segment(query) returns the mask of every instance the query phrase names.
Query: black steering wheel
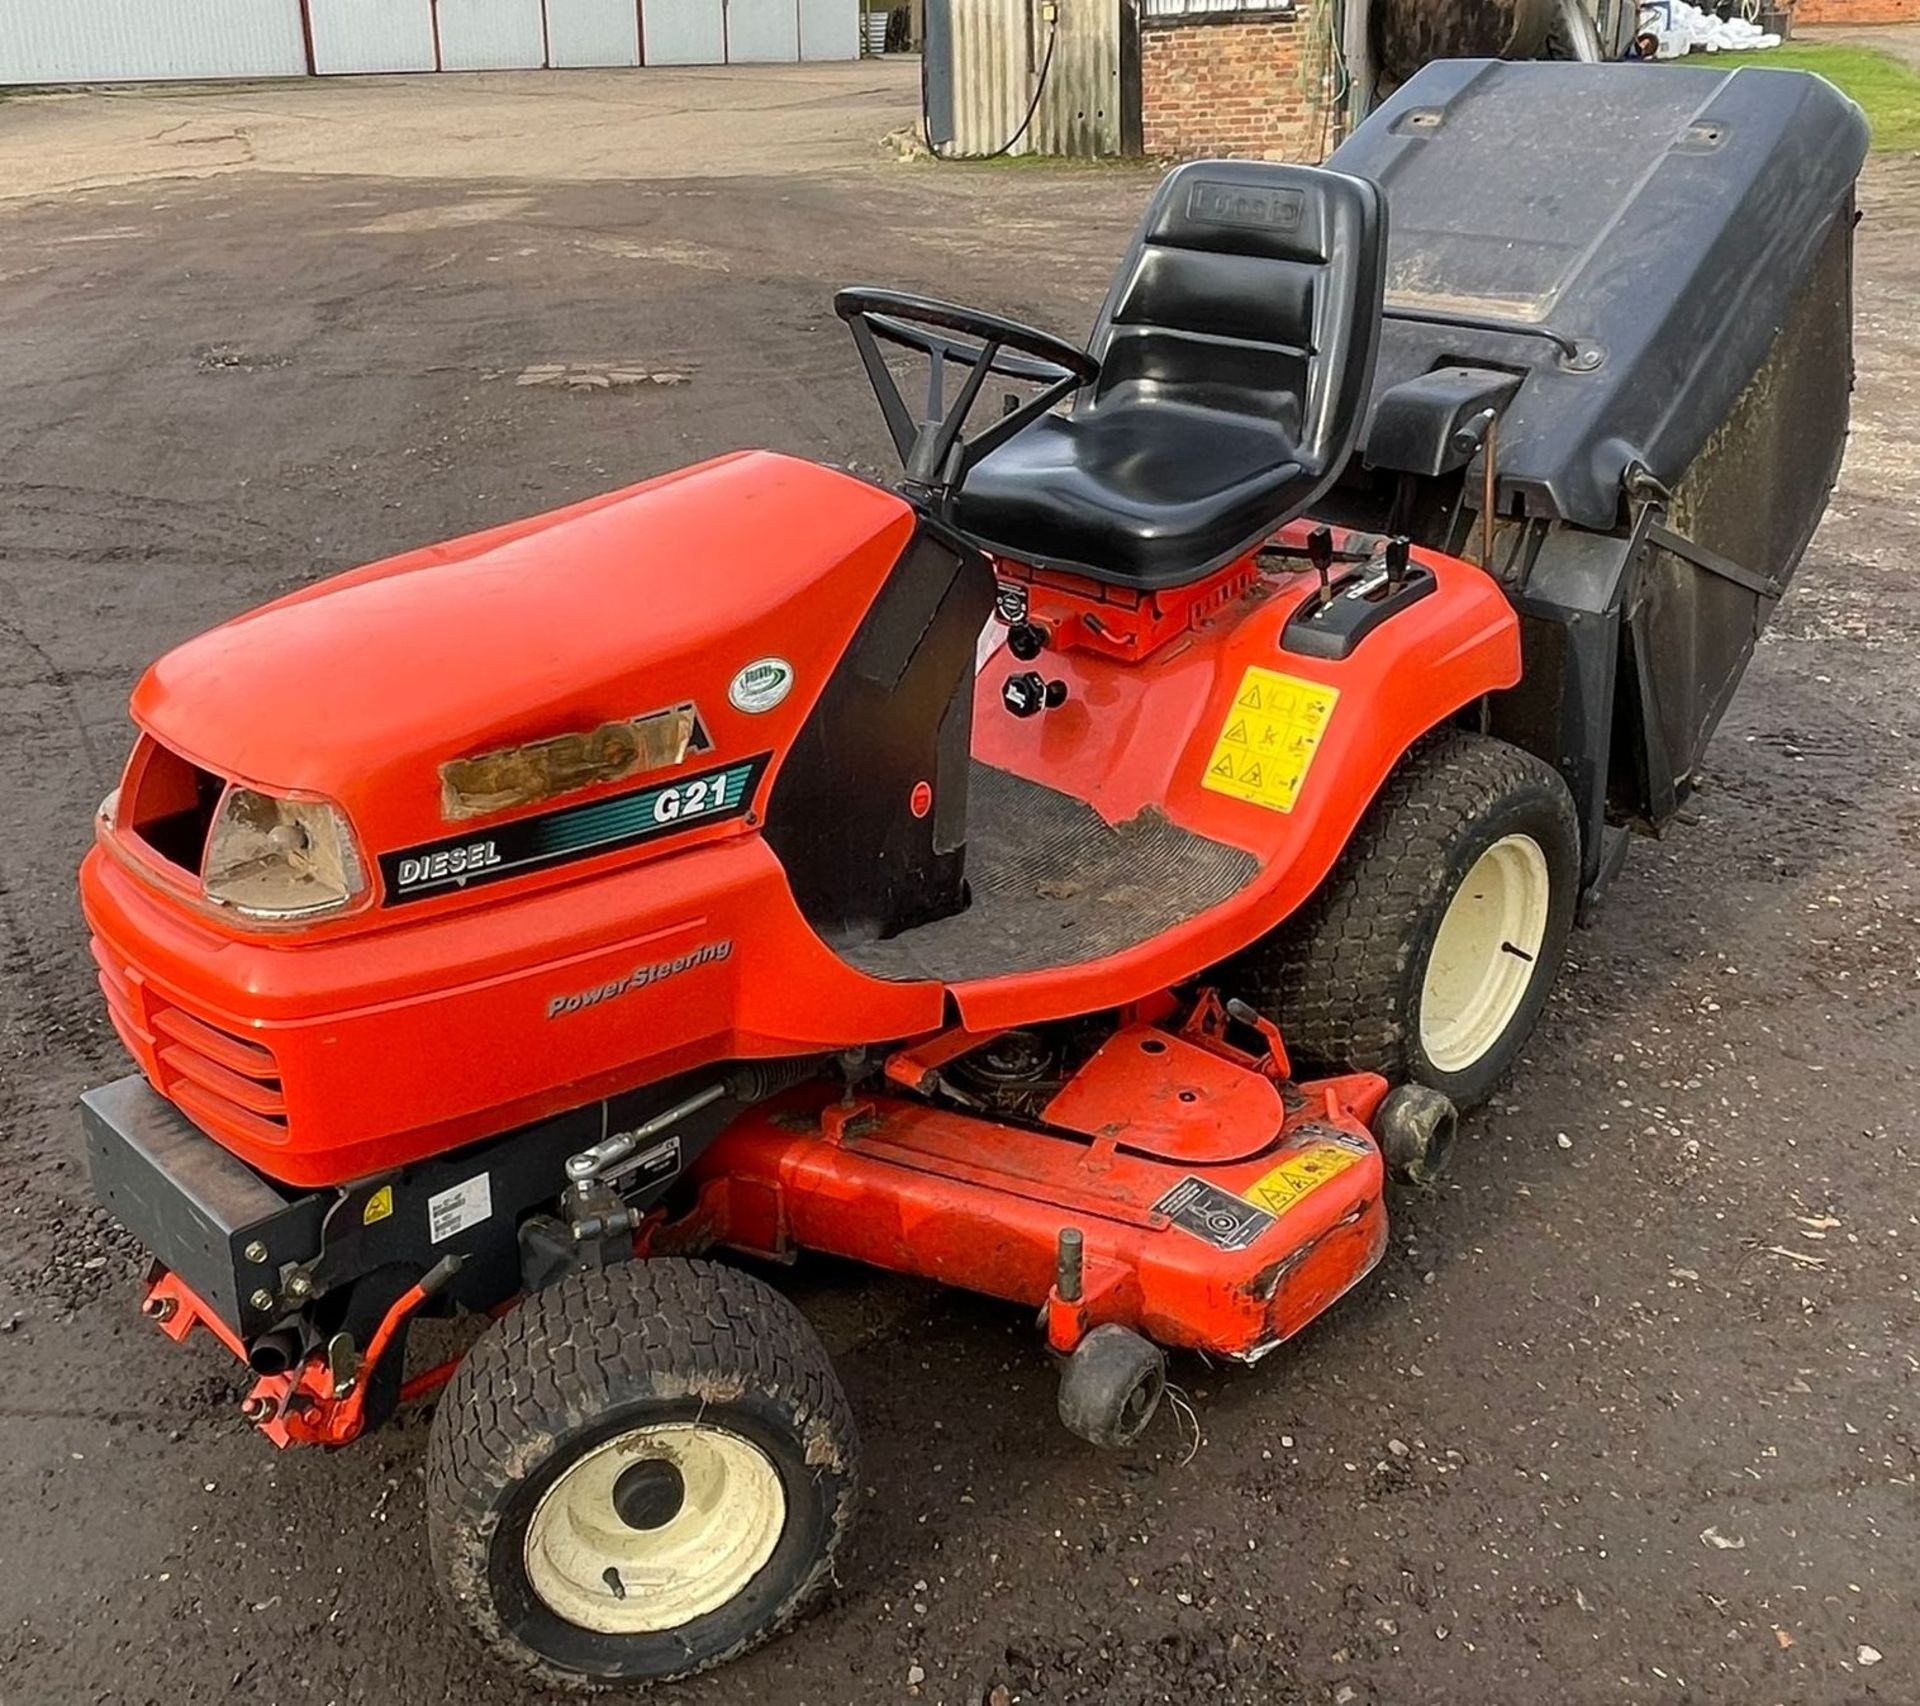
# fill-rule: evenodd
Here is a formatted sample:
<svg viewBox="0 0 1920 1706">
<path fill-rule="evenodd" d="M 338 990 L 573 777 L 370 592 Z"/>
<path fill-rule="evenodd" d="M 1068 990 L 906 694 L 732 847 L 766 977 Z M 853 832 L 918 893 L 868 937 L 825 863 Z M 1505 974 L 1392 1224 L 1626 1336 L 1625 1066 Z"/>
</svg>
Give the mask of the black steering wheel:
<svg viewBox="0 0 1920 1706">
<path fill-rule="evenodd" d="M 1070 395 L 1097 379 L 1100 364 L 1084 350 L 1040 330 L 986 312 L 930 298 L 870 287 L 851 287 L 835 293 L 834 311 L 847 322 L 904 469 L 906 483 L 942 500 L 951 499 L 973 465 Z M 921 418 L 914 418 L 878 346 L 883 340 L 930 356 L 927 398 Z M 967 417 L 990 374 L 1039 385 L 1038 391 L 971 436 L 963 436 Z M 950 405 L 946 402 L 945 369 L 949 362 L 968 370 Z"/>
</svg>

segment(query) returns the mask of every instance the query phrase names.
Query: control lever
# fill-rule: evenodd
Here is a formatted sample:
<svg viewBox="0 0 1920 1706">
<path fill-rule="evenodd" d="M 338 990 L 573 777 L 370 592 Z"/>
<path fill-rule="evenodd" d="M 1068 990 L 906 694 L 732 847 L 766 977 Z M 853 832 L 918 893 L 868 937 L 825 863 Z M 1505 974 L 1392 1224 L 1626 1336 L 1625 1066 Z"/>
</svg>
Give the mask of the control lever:
<svg viewBox="0 0 1920 1706">
<path fill-rule="evenodd" d="M 1283 1081 L 1291 1078 L 1291 1066 L 1280 1031 L 1276 1025 L 1242 999 L 1235 997 L 1226 1001 L 1225 1010 L 1229 1017 L 1259 1034 L 1267 1045 L 1270 1062 L 1274 1070 L 1274 1076 Z"/>
<path fill-rule="evenodd" d="M 1398 591 L 1406 582 L 1410 558 L 1410 539 L 1402 534 L 1388 540 L 1384 553 L 1388 589 Z"/>
<path fill-rule="evenodd" d="M 1030 717 L 1044 710 L 1056 708 L 1068 698 L 1068 686 L 1064 680 L 1045 680 L 1038 671 L 1028 671 L 1010 676 L 1003 685 L 1002 694 L 1003 705 L 1010 714 L 1022 718 Z"/>
<path fill-rule="evenodd" d="M 1320 583 L 1319 604 L 1324 609 L 1332 600 L 1331 571 L 1335 556 L 1332 533 L 1328 527 L 1321 525 L 1312 530 L 1306 541 L 1308 560 L 1318 574 Z"/>
</svg>

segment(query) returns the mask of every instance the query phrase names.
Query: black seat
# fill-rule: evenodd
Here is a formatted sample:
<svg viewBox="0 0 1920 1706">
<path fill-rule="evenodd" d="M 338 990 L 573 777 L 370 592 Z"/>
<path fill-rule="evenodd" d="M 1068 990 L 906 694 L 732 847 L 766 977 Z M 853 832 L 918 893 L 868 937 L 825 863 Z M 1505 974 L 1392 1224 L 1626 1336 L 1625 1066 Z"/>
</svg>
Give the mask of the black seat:
<svg viewBox="0 0 1920 1706">
<path fill-rule="evenodd" d="M 1223 565 L 1311 505 L 1339 473 L 1354 445 L 1370 389 L 1382 304 L 1386 220 L 1383 200 L 1373 183 L 1320 169 L 1262 162 L 1202 161 L 1178 167 L 1164 179 L 1117 274 L 1089 345 L 1102 370 L 1068 416 L 1044 416 L 980 462 L 967 476 L 954 515 L 960 527 L 1000 555 L 1146 589 L 1187 583 Z"/>
</svg>

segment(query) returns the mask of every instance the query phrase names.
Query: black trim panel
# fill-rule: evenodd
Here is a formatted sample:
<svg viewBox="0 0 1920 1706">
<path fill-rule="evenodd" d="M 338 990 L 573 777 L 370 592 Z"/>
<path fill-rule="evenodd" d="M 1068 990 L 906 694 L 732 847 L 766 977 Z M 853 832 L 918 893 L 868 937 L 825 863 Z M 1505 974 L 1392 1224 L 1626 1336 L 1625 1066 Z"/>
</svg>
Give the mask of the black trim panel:
<svg viewBox="0 0 1920 1706">
<path fill-rule="evenodd" d="M 619 850 L 708 823 L 740 817 L 748 811 L 772 754 L 764 753 L 601 799 L 384 854 L 378 858 L 385 890 L 384 904 L 391 906 Z"/>
</svg>

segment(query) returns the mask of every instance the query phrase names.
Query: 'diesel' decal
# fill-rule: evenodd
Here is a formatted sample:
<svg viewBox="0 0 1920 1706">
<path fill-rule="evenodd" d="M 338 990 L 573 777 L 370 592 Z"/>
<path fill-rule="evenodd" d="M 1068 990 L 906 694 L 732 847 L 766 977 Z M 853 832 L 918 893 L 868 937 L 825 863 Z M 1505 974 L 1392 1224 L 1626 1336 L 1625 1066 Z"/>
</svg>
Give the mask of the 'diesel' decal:
<svg viewBox="0 0 1920 1706">
<path fill-rule="evenodd" d="M 690 776 L 379 856 L 388 906 L 611 852 L 707 823 L 742 816 L 748 809 L 771 754 L 761 754 Z"/>
</svg>

